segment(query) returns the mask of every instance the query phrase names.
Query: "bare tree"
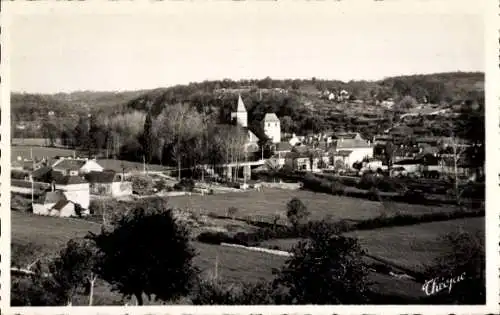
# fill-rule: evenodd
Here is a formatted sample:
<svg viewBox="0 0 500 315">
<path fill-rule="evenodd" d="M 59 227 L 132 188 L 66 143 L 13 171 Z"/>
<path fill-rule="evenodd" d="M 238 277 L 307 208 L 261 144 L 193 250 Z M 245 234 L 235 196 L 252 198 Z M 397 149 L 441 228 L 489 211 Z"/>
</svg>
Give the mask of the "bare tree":
<svg viewBox="0 0 500 315">
<path fill-rule="evenodd" d="M 460 160 L 464 155 L 466 151 L 466 148 L 462 142 L 456 137 L 452 136 L 450 141 L 451 153 L 451 163 L 453 168 L 452 175 L 453 173 L 454 195 L 458 204 L 460 204 L 460 199 L 463 192 L 460 188 L 460 183 L 458 167 Z"/>
<path fill-rule="evenodd" d="M 189 141 L 201 135 L 203 128 L 203 116 L 193 108 L 186 104 L 176 104 L 176 105 L 166 107 L 156 120 L 154 129 L 158 137 L 170 145 L 172 154 L 177 162 L 178 176 L 178 181 L 181 178 L 182 162 L 186 157 L 192 148 L 187 148 L 186 145 Z"/>
</svg>

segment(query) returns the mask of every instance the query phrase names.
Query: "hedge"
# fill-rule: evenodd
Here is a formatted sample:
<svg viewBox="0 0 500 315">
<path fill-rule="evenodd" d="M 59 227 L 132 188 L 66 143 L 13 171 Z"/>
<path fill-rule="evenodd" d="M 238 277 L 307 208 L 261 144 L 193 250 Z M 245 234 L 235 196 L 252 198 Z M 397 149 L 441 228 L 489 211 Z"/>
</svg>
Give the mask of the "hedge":
<svg viewBox="0 0 500 315">
<path fill-rule="evenodd" d="M 219 244 L 223 242 L 248 246 L 257 246 L 260 242 L 272 239 L 301 238 L 305 238 L 309 237 L 311 231 L 316 230 L 319 225 L 328 224 L 339 233 L 344 233 L 357 230 L 368 230 L 382 228 L 412 225 L 432 222 L 453 220 L 454 219 L 485 216 L 485 209 L 473 211 L 467 211 L 459 210 L 451 212 L 439 212 L 416 215 L 406 214 L 400 214 L 390 217 L 381 216 L 356 223 L 351 223 L 347 221 L 343 220 L 335 222 L 313 221 L 306 223 L 295 228 L 287 226 L 278 226 L 274 228 L 263 228 L 255 232 L 248 233 L 240 232 L 232 237 L 222 232 L 205 232 L 199 235 L 197 241 L 213 244 Z"/>
</svg>

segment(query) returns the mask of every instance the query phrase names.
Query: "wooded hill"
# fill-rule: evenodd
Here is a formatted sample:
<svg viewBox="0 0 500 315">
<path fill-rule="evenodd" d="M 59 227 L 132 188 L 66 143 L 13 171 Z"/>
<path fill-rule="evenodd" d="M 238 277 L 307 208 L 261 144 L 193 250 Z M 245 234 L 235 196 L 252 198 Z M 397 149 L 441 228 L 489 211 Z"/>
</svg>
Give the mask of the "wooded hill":
<svg viewBox="0 0 500 315">
<path fill-rule="evenodd" d="M 76 125 L 79 116 L 86 116 L 89 112 L 100 115 L 109 115 L 134 111 L 144 111 L 149 108 L 154 116 L 158 115 L 166 106 L 178 103 L 190 103 L 201 112 L 218 114 L 220 122 L 229 122 L 230 111 L 234 110 L 237 95 L 241 93 L 249 114 L 249 124 L 256 127 L 267 112 L 275 112 L 282 120 L 282 130 L 286 132 L 306 133 L 327 130 L 359 131 L 368 136 L 381 132 L 393 124 L 394 112 L 403 113 L 411 110 L 423 101 L 434 104 L 436 109 L 449 108 L 452 104 L 460 105 L 466 101 L 467 105 L 474 103 L 484 104 L 484 73 L 478 72 L 443 73 L 392 77 L 377 81 L 352 81 L 346 82 L 313 78 L 305 80 L 276 80 L 269 78 L 258 80 L 230 80 L 208 81 L 142 91 L 112 92 L 97 92 L 89 91 L 53 94 L 49 95 L 12 93 L 11 104 L 13 125 L 22 122 L 42 122 L 51 112 L 65 124 Z M 341 101 L 328 99 L 325 95 L 326 90 L 335 93 L 345 90 L 349 93 L 348 99 Z M 391 109 L 387 109 L 376 102 L 391 99 L 397 104 Z M 13 130 L 13 137 L 18 133 Z M 433 133 L 440 133 L 439 129 Z"/>
</svg>

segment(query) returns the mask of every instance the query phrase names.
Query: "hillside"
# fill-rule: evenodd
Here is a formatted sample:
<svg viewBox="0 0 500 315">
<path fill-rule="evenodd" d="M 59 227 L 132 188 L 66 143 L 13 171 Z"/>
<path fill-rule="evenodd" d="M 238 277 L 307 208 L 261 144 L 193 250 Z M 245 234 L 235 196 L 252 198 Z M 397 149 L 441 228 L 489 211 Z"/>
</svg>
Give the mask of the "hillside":
<svg viewBox="0 0 500 315">
<path fill-rule="evenodd" d="M 377 81 L 352 81 L 346 82 L 313 78 L 306 80 L 275 80 L 271 79 L 234 81 L 230 80 L 209 81 L 143 91 L 117 92 L 98 92 L 86 91 L 67 94 L 41 95 L 12 93 L 12 115 L 14 123 L 41 121 L 51 110 L 55 116 L 72 120 L 71 124 L 75 124 L 76 117 L 85 115 L 90 112 L 108 115 L 136 110 L 144 111 L 149 107 L 154 115 L 159 114 L 166 105 L 182 102 L 190 103 L 201 111 L 217 113 L 220 122 L 227 122 L 233 109 L 237 95 L 241 93 L 249 114 L 250 125 L 257 127 L 266 112 L 274 112 L 282 119 L 282 131 L 301 133 L 318 132 L 323 130 L 358 131 L 368 136 L 382 132 L 393 124 L 394 112 L 403 113 L 422 110 L 428 112 L 449 109 L 459 112 L 461 103 L 467 100 L 484 104 L 484 73 L 455 72 L 392 77 Z M 382 105 L 387 99 L 394 103 L 394 107 Z M 418 103 L 428 103 L 427 108 L 417 107 Z M 447 130 L 450 124 L 444 123 L 442 130 Z M 341 91 L 348 93 L 340 97 Z M 439 134 L 440 130 L 433 131 Z"/>
</svg>

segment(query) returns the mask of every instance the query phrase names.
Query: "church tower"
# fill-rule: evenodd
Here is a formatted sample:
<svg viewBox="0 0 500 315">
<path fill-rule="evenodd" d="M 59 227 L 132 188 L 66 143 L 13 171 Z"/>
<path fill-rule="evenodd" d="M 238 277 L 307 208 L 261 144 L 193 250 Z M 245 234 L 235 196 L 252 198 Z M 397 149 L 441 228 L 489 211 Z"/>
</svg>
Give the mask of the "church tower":
<svg viewBox="0 0 500 315">
<path fill-rule="evenodd" d="M 237 108 L 236 112 L 232 112 L 231 114 L 231 118 L 232 122 L 235 118 L 236 120 L 236 124 L 246 128 L 247 126 L 248 128 L 248 119 L 247 112 L 245 106 L 241 97 L 239 94 L 238 99 Z"/>
</svg>

